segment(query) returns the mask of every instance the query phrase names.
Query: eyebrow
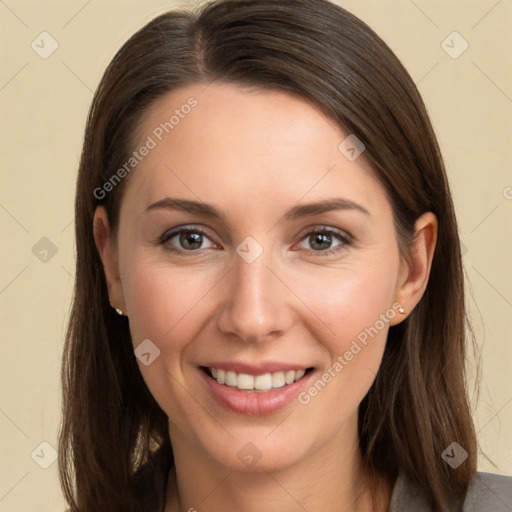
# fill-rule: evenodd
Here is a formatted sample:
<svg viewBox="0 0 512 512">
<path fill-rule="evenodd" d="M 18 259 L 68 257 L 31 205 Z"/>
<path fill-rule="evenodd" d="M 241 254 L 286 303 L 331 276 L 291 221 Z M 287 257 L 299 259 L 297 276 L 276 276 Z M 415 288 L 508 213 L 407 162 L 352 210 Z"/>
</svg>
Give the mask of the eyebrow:
<svg viewBox="0 0 512 512">
<path fill-rule="evenodd" d="M 355 202 L 344 198 L 334 198 L 315 203 L 304 204 L 295 206 L 284 214 L 284 220 L 293 220 L 302 217 L 320 214 L 337 210 L 355 210 L 369 216 L 371 215 L 367 209 Z"/>
<path fill-rule="evenodd" d="M 365 208 L 357 203 L 347 199 L 341 198 L 335 198 L 313 203 L 304 204 L 295 206 L 284 214 L 283 219 L 289 221 L 308 216 L 311 216 L 337 210 L 354 210 L 370 216 L 370 212 Z M 146 208 L 145 212 L 161 209 L 175 210 L 190 213 L 197 214 L 206 217 L 225 221 L 227 217 L 224 211 L 218 209 L 207 203 L 192 200 L 166 197 L 150 205 Z"/>
</svg>

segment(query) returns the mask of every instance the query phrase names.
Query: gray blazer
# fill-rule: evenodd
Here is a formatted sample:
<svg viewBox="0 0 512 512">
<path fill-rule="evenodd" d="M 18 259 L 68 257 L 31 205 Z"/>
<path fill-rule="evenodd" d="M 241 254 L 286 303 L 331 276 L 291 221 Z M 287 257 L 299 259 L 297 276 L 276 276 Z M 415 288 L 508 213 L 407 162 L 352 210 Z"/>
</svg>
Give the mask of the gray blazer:
<svg viewBox="0 0 512 512">
<path fill-rule="evenodd" d="M 500 475 L 480 472 L 475 477 L 467 494 L 462 508 L 456 507 L 450 510 L 450 512 L 512 512 L 512 478 Z M 424 500 L 419 492 L 403 477 L 399 476 L 394 487 L 389 512 L 432 512 L 431 508 Z"/>
<path fill-rule="evenodd" d="M 448 512 L 512 512 L 512 478 L 500 475 L 487 473 L 478 473 L 473 480 L 462 507 L 455 506 Z M 135 477 L 134 484 L 136 491 L 142 502 L 141 512 L 163 512 L 165 505 L 165 494 L 168 474 L 170 469 L 169 461 L 164 461 L 161 457 L 159 463 L 142 468 Z M 417 488 L 401 474 L 397 479 L 393 489 L 391 502 L 388 512 L 434 512 L 426 502 Z"/>
</svg>

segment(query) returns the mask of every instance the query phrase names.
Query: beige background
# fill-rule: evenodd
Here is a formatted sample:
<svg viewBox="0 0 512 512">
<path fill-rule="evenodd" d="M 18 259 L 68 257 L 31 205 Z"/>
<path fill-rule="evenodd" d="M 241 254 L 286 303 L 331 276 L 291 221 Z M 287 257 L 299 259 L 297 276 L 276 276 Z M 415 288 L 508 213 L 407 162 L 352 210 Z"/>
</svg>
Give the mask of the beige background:
<svg viewBox="0 0 512 512">
<path fill-rule="evenodd" d="M 51 463 L 51 448 L 39 444 L 45 441 L 55 448 L 60 406 L 59 371 L 64 331 L 72 291 L 74 267 L 73 214 L 74 185 L 87 109 L 102 73 L 114 53 L 132 33 L 156 15 L 179 4 L 171 1 L 8 1 L 0 2 L 1 65 L 0 72 L 0 154 L 1 168 L 0 210 L 1 254 L 0 297 L 1 316 L 0 401 L 0 511 L 59 511 L 64 507 L 58 482 L 56 462 L 44 469 L 39 465 Z M 512 474 L 512 390 L 511 381 L 512 275 L 511 258 L 512 192 L 511 153 L 512 131 L 512 73 L 510 63 L 512 44 L 512 4 L 511 0 L 467 1 L 357 1 L 339 1 L 375 29 L 400 57 L 421 90 L 435 126 L 447 164 L 464 244 L 464 262 L 474 295 L 471 306 L 479 343 L 483 348 L 483 380 L 475 417 L 480 443 L 488 458 L 480 457 L 480 469 Z M 30 45 L 45 30 L 58 42 L 58 49 L 46 59 L 41 58 Z M 470 46 L 457 59 L 450 57 L 440 45 L 455 30 Z M 454 53 L 463 48 L 463 40 L 451 37 L 447 41 Z M 49 241 L 39 242 L 44 236 L 51 240 L 58 252 L 42 253 Z"/>
</svg>

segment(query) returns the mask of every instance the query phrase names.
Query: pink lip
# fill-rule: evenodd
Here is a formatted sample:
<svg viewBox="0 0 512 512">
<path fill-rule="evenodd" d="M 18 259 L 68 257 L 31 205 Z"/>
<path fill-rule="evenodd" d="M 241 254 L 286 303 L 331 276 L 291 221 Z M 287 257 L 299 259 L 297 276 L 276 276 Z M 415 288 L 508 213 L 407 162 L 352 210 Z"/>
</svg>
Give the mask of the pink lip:
<svg viewBox="0 0 512 512">
<path fill-rule="evenodd" d="M 203 370 L 199 368 L 198 370 L 204 381 L 209 391 L 217 403 L 223 407 L 231 411 L 236 413 L 255 416 L 260 415 L 271 414 L 285 407 L 293 401 L 302 390 L 306 387 L 314 372 L 307 374 L 299 380 L 291 384 L 265 392 L 251 392 L 241 391 L 236 388 L 220 384 Z M 246 371 L 245 373 L 253 374 Z M 222 365 L 220 369 L 224 369 Z"/>
<path fill-rule="evenodd" d="M 292 371 L 305 370 L 309 367 L 298 364 L 294 365 L 289 363 L 283 363 L 271 361 L 250 364 L 242 362 L 209 362 L 200 366 L 211 368 L 221 369 L 227 371 L 233 371 L 237 373 L 244 373 L 250 375 L 259 375 L 281 371 Z"/>
</svg>

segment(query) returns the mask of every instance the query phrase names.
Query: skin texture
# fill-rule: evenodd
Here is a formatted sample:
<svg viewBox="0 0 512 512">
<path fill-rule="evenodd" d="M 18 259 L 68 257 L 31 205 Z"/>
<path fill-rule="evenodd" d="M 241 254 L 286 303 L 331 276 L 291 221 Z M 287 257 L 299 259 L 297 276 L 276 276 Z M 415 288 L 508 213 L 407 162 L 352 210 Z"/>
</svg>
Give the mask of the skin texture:
<svg viewBox="0 0 512 512">
<path fill-rule="evenodd" d="M 337 511 L 373 510 L 367 479 L 361 474 L 357 429 L 357 408 L 373 382 L 380 364 L 389 326 L 403 320 L 420 299 L 426 287 L 437 231 L 435 215 L 426 212 L 416 223 L 416 240 L 408 265 L 400 256 L 394 230 L 391 203 L 362 155 L 351 163 L 337 148 L 348 134 L 311 104 L 283 92 L 249 89 L 230 84 L 192 85 L 169 94 L 148 110 L 137 132 L 141 143 L 178 108 L 193 97 L 198 104 L 133 170 L 122 201 L 117 241 L 110 231 L 105 210 L 99 206 L 94 221 L 95 240 L 104 265 L 111 303 L 128 315 L 134 348 L 148 338 L 162 351 L 150 366 L 139 365 L 147 386 L 169 418 L 169 430 L 176 460 L 176 470 L 170 473 L 166 511 L 197 509 L 202 510 L 287 511 L 312 510 Z M 396 314 L 306 405 L 296 400 L 274 414 L 246 415 L 224 409 L 212 398 L 197 368 L 208 361 L 276 361 L 314 368 L 310 384 L 323 376 L 337 359 L 349 349 L 353 340 L 390 309 Z M 165 197 L 203 201 L 226 213 L 223 220 L 163 208 L 145 209 Z M 354 209 L 335 210 L 290 220 L 283 217 L 294 206 L 343 197 L 368 210 L 368 214 Z M 157 240 L 177 226 L 202 227 L 207 234 L 200 249 L 186 252 L 176 236 L 162 245 Z M 332 255 L 311 246 L 311 229 L 329 227 L 352 240 L 347 244 L 332 236 Z M 248 264 L 235 250 L 250 235 L 264 250 L 256 260 Z M 391 484 L 381 477 L 370 483 L 377 487 L 377 510 L 387 510 Z M 237 453 L 250 441 L 261 458 L 250 468 Z M 405 314 L 397 314 L 397 301 L 405 308 Z M 181 248 L 185 254 L 172 253 L 169 247 Z"/>
</svg>

